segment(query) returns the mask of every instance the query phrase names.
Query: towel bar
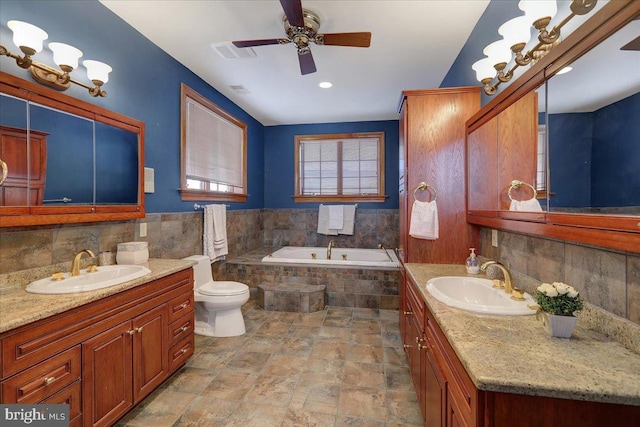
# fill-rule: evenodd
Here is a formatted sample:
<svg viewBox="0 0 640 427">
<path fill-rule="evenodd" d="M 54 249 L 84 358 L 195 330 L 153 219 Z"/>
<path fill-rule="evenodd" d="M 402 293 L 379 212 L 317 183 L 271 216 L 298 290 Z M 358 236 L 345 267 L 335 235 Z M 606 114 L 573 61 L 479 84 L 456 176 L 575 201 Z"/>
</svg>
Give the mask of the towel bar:
<svg viewBox="0 0 640 427">
<path fill-rule="evenodd" d="M 414 200 L 417 200 L 416 195 L 417 190 L 421 190 L 425 191 L 429 189 L 430 188 L 433 192 L 434 194 L 433 201 L 436 201 L 438 196 L 435 188 L 425 182 L 420 182 L 418 186 L 414 190 L 413 194 Z"/>
<path fill-rule="evenodd" d="M 511 192 L 515 187 L 516 189 L 522 186 L 526 186 L 532 189 L 533 193 L 533 199 L 537 199 L 537 193 L 536 189 L 532 185 L 522 181 L 518 180 L 512 180 L 511 185 L 508 191 L 508 195 L 510 200 L 514 200 L 511 194 Z"/>
<path fill-rule="evenodd" d="M 205 205 L 201 205 L 197 203 L 194 203 L 194 210 L 204 209 Z M 230 205 L 229 204 L 225 204 L 226 207 L 230 207 Z"/>
</svg>

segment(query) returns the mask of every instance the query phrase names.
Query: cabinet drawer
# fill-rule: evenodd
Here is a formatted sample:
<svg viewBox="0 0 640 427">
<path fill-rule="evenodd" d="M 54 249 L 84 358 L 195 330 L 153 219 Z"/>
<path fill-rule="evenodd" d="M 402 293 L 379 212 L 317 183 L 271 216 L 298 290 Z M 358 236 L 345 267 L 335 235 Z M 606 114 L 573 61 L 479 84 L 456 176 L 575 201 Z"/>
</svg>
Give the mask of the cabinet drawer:
<svg viewBox="0 0 640 427">
<path fill-rule="evenodd" d="M 194 308 L 194 295 L 192 291 L 175 298 L 169 302 L 169 323 L 172 323 L 188 313 L 193 312 Z"/>
<path fill-rule="evenodd" d="M 169 346 L 171 347 L 175 345 L 189 335 L 194 333 L 194 316 L 193 312 L 191 312 L 182 317 L 178 320 L 172 323 L 169 328 Z"/>
<path fill-rule="evenodd" d="M 3 403 L 36 403 L 58 391 L 80 378 L 81 368 L 81 351 L 80 346 L 76 346 L 26 370 L 2 382 L 2 393 Z"/>
<path fill-rule="evenodd" d="M 175 371 L 179 367 L 186 362 L 187 359 L 193 355 L 195 342 L 194 335 L 192 334 L 176 345 L 172 347 L 169 351 L 169 369 L 170 373 Z"/>
<path fill-rule="evenodd" d="M 421 296 L 417 292 L 415 285 L 411 281 L 407 281 L 406 290 L 407 288 L 406 296 L 409 306 L 417 320 L 420 332 L 424 332 L 425 328 L 424 319 L 425 319 L 424 314 L 425 308 L 424 303 Z"/>
<path fill-rule="evenodd" d="M 40 403 L 59 404 L 65 404 L 69 405 L 69 420 L 72 420 L 80 415 L 82 406 L 81 387 L 81 380 L 74 381 L 75 382 L 40 402 Z"/>
</svg>

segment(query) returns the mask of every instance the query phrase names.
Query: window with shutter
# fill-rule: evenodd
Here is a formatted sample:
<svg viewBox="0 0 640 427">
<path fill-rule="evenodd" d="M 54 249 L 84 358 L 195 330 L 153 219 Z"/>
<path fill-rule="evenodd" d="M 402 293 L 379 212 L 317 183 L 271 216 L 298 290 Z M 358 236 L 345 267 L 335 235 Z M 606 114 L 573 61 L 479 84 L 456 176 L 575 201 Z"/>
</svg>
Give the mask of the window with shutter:
<svg viewBox="0 0 640 427">
<path fill-rule="evenodd" d="M 246 161 L 247 127 L 245 123 L 237 119 L 184 84 L 181 87 L 181 184 L 180 188 L 182 200 L 191 201 L 246 201 Z"/>
<path fill-rule="evenodd" d="M 384 189 L 384 132 L 365 133 L 295 136 L 295 193 L 294 198 L 296 202 L 333 201 L 374 201 L 381 202 L 385 200 Z"/>
</svg>

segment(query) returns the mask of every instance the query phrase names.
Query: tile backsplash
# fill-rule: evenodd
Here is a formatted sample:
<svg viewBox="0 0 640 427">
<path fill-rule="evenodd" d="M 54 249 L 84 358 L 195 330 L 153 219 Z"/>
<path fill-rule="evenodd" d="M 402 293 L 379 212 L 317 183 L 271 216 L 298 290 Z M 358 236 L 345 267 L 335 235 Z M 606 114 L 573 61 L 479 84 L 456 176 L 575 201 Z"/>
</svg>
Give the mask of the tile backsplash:
<svg viewBox="0 0 640 427">
<path fill-rule="evenodd" d="M 150 258 L 179 258 L 202 253 L 202 239 L 203 211 L 192 212 L 149 214 L 143 219 L 130 221 L 10 228 L 0 228 L 0 274 L 62 263 L 71 263 L 74 253 L 86 248 L 97 254 L 104 251 L 116 252 L 118 243 L 130 241 L 149 241 Z M 341 247 L 376 247 L 379 241 L 389 248 L 396 247 L 398 239 L 398 210 L 357 209 L 356 214 L 356 228 L 353 236 L 326 236 L 317 234 L 317 209 L 256 209 L 252 210 L 231 210 L 227 212 L 227 234 L 229 250 L 228 258 L 233 258 L 263 246 L 325 246 L 332 239 Z M 147 237 L 139 237 L 139 223 L 147 223 Z"/>
</svg>

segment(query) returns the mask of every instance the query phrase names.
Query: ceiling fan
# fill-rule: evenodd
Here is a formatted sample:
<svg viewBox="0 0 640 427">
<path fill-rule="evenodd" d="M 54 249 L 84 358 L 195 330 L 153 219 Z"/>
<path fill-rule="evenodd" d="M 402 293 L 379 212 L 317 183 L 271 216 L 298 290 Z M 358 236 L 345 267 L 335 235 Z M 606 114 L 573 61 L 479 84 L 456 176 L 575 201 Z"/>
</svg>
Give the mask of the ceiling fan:
<svg viewBox="0 0 640 427">
<path fill-rule="evenodd" d="M 317 14 L 309 10 L 302 8 L 301 0 L 279 0 L 285 14 L 283 21 L 286 38 L 279 38 L 256 40 L 232 41 L 233 45 L 240 48 L 276 44 L 284 44 L 293 43 L 297 48 L 300 67 L 302 75 L 313 73 L 317 71 L 309 45 L 312 42 L 319 45 L 325 45 L 359 47 L 370 47 L 371 32 L 362 32 L 319 34 L 320 20 Z"/>
</svg>

